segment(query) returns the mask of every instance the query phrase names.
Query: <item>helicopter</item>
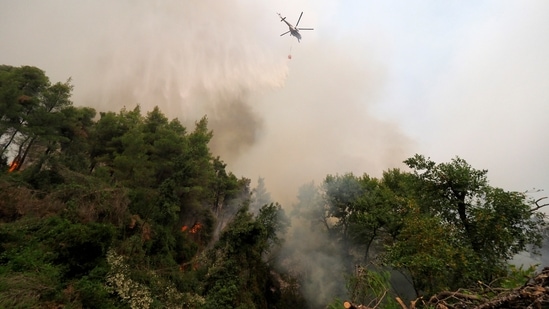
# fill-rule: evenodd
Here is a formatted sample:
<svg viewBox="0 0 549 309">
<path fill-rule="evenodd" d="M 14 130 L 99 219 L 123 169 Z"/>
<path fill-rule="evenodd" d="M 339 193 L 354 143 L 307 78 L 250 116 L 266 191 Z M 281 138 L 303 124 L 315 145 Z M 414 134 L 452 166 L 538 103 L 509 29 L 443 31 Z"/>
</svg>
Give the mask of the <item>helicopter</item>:
<svg viewBox="0 0 549 309">
<path fill-rule="evenodd" d="M 299 30 L 315 30 L 312 28 L 298 28 L 298 25 L 303 14 L 303 12 L 302 11 L 297 22 L 295 26 L 286 21 L 286 17 L 282 17 L 280 13 L 277 13 L 281 20 L 285 22 L 289 28 L 290 29 L 286 32 L 280 35 L 281 36 L 286 35 L 284 34 L 290 33 L 290 35 L 296 37 L 299 43 L 301 39 L 301 33 L 300 35 Z"/>
</svg>

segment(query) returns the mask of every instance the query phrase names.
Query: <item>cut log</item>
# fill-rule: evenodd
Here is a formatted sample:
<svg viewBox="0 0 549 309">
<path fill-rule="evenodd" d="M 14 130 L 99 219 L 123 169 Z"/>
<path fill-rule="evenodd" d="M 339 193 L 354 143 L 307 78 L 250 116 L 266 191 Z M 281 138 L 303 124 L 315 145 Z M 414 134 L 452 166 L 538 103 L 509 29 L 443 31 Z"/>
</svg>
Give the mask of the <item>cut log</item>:
<svg viewBox="0 0 549 309">
<path fill-rule="evenodd" d="M 373 309 L 367 306 L 361 305 L 356 305 L 349 301 L 345 301 L 343 304 L 344 308 L 347 309 Z"/>
<path fill-rule="evenodd" d="M 408 309 L 408 308 L 405 304 L 400 297 L 396 297 L 396 301 L 398 302 L 402 309 Z"/>
<path fill-rule="evenodd" d="M 351 309 L 356 308 L 352 305 L 353 304 L 347 301 L 345 301 L 343 305 L 345 309 Z"/>
</svg>

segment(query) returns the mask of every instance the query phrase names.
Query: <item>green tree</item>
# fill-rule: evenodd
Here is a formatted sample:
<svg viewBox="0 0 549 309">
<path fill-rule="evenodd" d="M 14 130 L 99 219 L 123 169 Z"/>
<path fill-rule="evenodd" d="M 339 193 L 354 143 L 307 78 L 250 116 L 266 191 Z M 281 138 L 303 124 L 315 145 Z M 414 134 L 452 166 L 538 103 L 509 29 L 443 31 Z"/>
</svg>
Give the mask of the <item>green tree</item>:
<svg viewBox="0 0 549 309">
<path fill-rule="evenodd" d="M 402 199 L 398 197 L 396 192 L 392 191 L 386 182 L 386 177 L 398 175 L 398 171 L 390 171 L 384 173 L 384 177 L 380 180 L 369 176 L 365 174 L 359 179 L 362 189 L 363 194 L 358 198 L 350 214 L 349 221 L 349 233 L 351 241 L 356 248 L 363 248 L 364 255 L 360 259 L 365 264 L 369 262 L 383 251 L 383 241 L 391 237 L 398 232 L 401 227 L 405 206 Z"/>
<path fill-rule="evenodd" d="M 60 141 L 60 150 L 59 155 L 61 164 L 74 171 L 87 174 L 89 170 L 91 145 L 90 138 L 95 125 L 94 119 L 96 112 L 93 108 L 85 107 L 77 107 L 71 106 L 61 110 L 64 120 L 60 127 L 60 133 L 63 137 Z"/>
<path fill-rule="evenodd" d="M 467 262 L 471 252 L 455 246 L 449 239 L 455 236 L 453 231 L 443 224 L 439 218 L 420 212 L 419 207 L 412 204 L 408 213 L 404 219 L 402 227 L 395 239 L 390 242 L 387 252 L 384 257 L 394 269 L 405 270 L 410 276 L 417 295 L 425 294 L 430 295 L 436 292 L 449 289 L 453 279 L 452 267 L 458 268 L 458 263 L 462 265 Z"/>
<path fill-rule="evenodd" d="M 175 166 L 174 162 L 177 157 L 182 155 L 188 148 L 188 142 L 186 136 L 186 128 L 176 119 L 169 121 L 161 112 L 157 106 L 152 111 L 147 113 L 147 117 L 144 120 L 144 126 L 143 130 L 145 143 L 149 145 L 147 150 L 149 154 L 150 161 L 154 163 L 155 183 L 158 187 L 165 180 L 172 176 Z"/>
<path fill-rule="evenodd" d="M 0 125 L 0 139 L 5 141 L 2 147 L 1 154 L 4 158 L 8 150 L 12 149 L 16 154 L 16 170 L 20 169 L 30 155 L 35 163 L 35 172 L 39 172 L 42 165 L 53 151 L 57 149 L 60 143 L 64 138 L 60 132 L 64 117 L 62 110 L 72 105 L 70 98 L 73 87 L 69 78 L 64 84 L 59 82 L 52 85 L 43 71 L 37 68 L 25 66 L 20 68 L 15 68 L 3 65 L 0 69 L 0 110 L 1 114 Z"/>
<path fill-rule="evenodd" d="M 286 216 L 284 211 L 281 205 L 277 203 L 271 203 L 263 206 L 259 209 L 259 213 L 256 217 L 256 221 L 262 226 L 263 232 L 263 249 L 260 250 L 262 254 L 267 253 L 273 248 L 282 244 L 283 239 L 281 238 L 286 232 L 290 224 L 289 220 Z"/>
<path fill-rule="evenodd" d="M 118 156 L 127 156 L 131 154 L 127 148 L 133 147 L 133 150 L 144 150 L 139 148 L 139 143 L 143 143 L 142 136 L 137 136 L 140 133 L 143 122 L 139 106 L 136 106 L 131 112 L 124 108 L 117 114 L 113 112 L 100 112 L 100 118 L 95 126 L 91 140 L 91 165 L 90 170 L 101 173 L 104 169 L 113 182 L 118 181 L 124 182 L 131 173 L 131 169 L 134 167 L 131 162 L 128 164 L 124 158 L 119 159 L 118 166 L 114 163 Z M 136 155 L 144 156 L 147 153 L 136 153 Z M 132 141 L 136 136 L 138 141 Z"/>
<path fill-rule="evenodd" d="M 542 215 L 523 193 L 506 191 L 489 185 L 487 179 L 487 170 L 475 170 L 464 159 L 456 158 L 450 162 L 438 164 L 419 154 L 405 161 L 413 171 L 413 178 L 410 202 L 413 211 L 409 213 L 403 229 L 389 248 L 389 260 L 394 266 L 408 268 L 418 287 L 427 292 L 434 292 L 443 288 L 455 289 L 473 284 L 478 280 L 489 282 L 498 277 L 506 275 L 507 270 L 507 261 L 520 251 L 526 250 L 528 245 L 540 247 L 542 228 L 546 225 Z M 436 271 L 440 278 L 435 277 L 431 270 Z"/>
<path fill-rule="evenodd" d="M 213 167 L 215 176 L 212 183 L 213 199 L 212 209 L 218 218 L 222 216 L 224 213 L 231 212 L 232 209 L 226 209 L 226 207 L 231 205 L 231 200 L 238 199 L 239 193 L 248 191 L 243 188 L 248 186 L 249 182 L 242 183 L 234 174 L 226 171 L 226 164 L 218 157 L 213 159 Z M 247 195 L 242 197 L 246 199 Z"/>
<path fill-rule="evenodd" d="M 6 141 L 2 146 L 2 155 L 5 152 L 16 136 L 25 124 L 26 118 L 25 118 L 38 103 L 40 94 L 48 87 L 50 83 L 48 78 L 43 71 L 35 67 L 27 66 L 19 67 L 0 65 L 0 136 L 5 137 Z"/>
<path fill-rule="evenodd" d="M 262 207 L 259 214 L 255 217 L 248 211 L 248 207 L 245 203 L 237 213 L 233 220 L 222 233 L 219 240 L 209 254 L 210 264 L 205 280 L 205 291 L 207 302 L 205 308 L 272 308 L 278 299 L 271 292 L 277 288 L 275 284 L 276 280 L 272 278 L 271 267 L 265 262 L 264 255 L 280 242 L 280 233 L 284 232 L 287 226 L 287 221 L 280 205 L 272 204 Z"/>
<path fill-rule="evenodd" d="M 351 214 L 357 206 L 358 201 L 365 193 L 364 189 L 357 177 L 350 173 L 342 176 L 336 176 L 328 175 L 323 182 L 322 187 L 324 194 L 324 198 L 327 205 L 327 217 L 337 219 L 334 225 L 329 227 L 331 231 L 337 233 L 343 243 L 347 245 L 350 237 L 349 232 L 350 218 Z"/>
<path fill-rule="evenodd" d="M 64 122 L 64 116 L 62 110 L 67 107 L 71 106 L 70 96 L 73 88 L 69 80 L 65 83 L 57 83 L 49 87 L 42 92 L 39 97 L 39 103 L 28 112 L 25 123 L 25 127 L 20 130 L 20 137 L 16 139 L 17 147 L 17 153 L 20 158 L 20 167 L 29 156 L 36 162 L 38 172 L 42 165 L 59 146 L 59 142 L 65 139 L 61 134 L 61 126 Z"/>
<path fill-rule="evenodd" d="M 354 274 L 349 277 L 347 285 L 349 296 L 353 303 L 358 304 L 365 304 L 370 308 L 398 308 L 398 306 L 391 294 L 390 275 L 389 271 L 376 268 L 366 268 L 359 266 L 356 269 Z"/>
<path fill-rule="evenodd" d="M 346 174 L 342 176 L 327 176 L 322 186 L 326 212 L 324 221 L 328 229 L 335 236 L 344 244 L 345 252 L 351 255 L 356 255 L 357 249 L 365 253 L 355 258 L 365 263 L 370 257 L 372 246 L 376 245 L 378 254 L 381 250 L 382 240 L 398 232 L 400 227 L 405 207 L 403 199 L 398 196 L 398 192 L 393 192 L 386 182 L 385 178 L 380 180 L 369 176 L 365 174 L 361 177 L 357 177 L 352 174 Z M 390 171 L 383 174 L 386 179 L 399 177 L 403 180 L 399 171 Z"/>
</svg>

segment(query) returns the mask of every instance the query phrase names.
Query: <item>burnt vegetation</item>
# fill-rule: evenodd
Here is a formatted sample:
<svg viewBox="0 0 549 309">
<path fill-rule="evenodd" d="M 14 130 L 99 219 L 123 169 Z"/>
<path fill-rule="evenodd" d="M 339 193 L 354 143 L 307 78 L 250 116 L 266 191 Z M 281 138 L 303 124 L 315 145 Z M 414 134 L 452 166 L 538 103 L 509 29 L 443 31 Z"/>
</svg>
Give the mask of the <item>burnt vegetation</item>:
<svg viewBox="0 0 549 309">
<path fill-rule="evenodd" d="M 16 67 L 1 65 L 0 76 L 0 308 L 436 308 L 541 308 L 548 305 L 547 269 L 536 275 L 536 267 L 525 269 L 508 264 L 517 253 L 541 248 L 546 230 L 544 198 L 533 198 L 527 193 L 506 191 L 489 185 L 486 170 L 476 170 L 460 157 L 440 165 L 419 154 L 405 161 L 411 172 L 389 169 L 379 178 L 349 174 L 327 176 L 320 185 L 304 185 L 299 191 L 296 204 L 284 207 L 272 201 L 262 178 L 254 189 L 250 179 L 234 175 L 220 157 L 213 156 L 208 145 L 213 135 L 204 116 L 190 130 L 176 119 L 168 119 L 157 107 L 143 114 L 139 107 L 97 114 L 93 108 L 73 106 L 71 81 L 52 84 L 42 70 L 30 66 Z M 320 264 L 318 256 L 328 257 L 339 262 Z M 405 284 L 412 292 L 405 297 L 400 288 Z M 394 281 L 398 274 L 404 283 Z"/>
</svg>

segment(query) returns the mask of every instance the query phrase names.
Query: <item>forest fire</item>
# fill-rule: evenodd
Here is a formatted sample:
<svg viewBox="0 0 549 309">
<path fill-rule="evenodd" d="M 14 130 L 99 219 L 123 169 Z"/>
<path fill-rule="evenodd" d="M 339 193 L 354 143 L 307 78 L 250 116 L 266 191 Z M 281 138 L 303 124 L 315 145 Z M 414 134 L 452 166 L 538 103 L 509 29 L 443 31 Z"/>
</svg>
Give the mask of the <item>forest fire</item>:
<svg viewBox="0 0 549 309">
<path fill-rule="evenodd" d="M 201 237 L 202 239 L 201 234 L 197 233 L 202 229 L 202 224 L 198 221 L 193 224 L 191 228 L 190 229 L 187 225 L 183 225 L 181 228 L 181 232 L 184 233 L 188 231 L 193 236 L 190 236 L 192 240 L 196 242 L 199 246 L 202 246 Z M 196 259 L 197 254 L 199 253 L 196 253 L 195 257 L 191 259 L 191 261 L 188 261 L 184 263 L 180 264 L 179 270 L 181 271 L 192 270 L 196 271 L 199 267 L 199 265 Z"/>
</svg>

